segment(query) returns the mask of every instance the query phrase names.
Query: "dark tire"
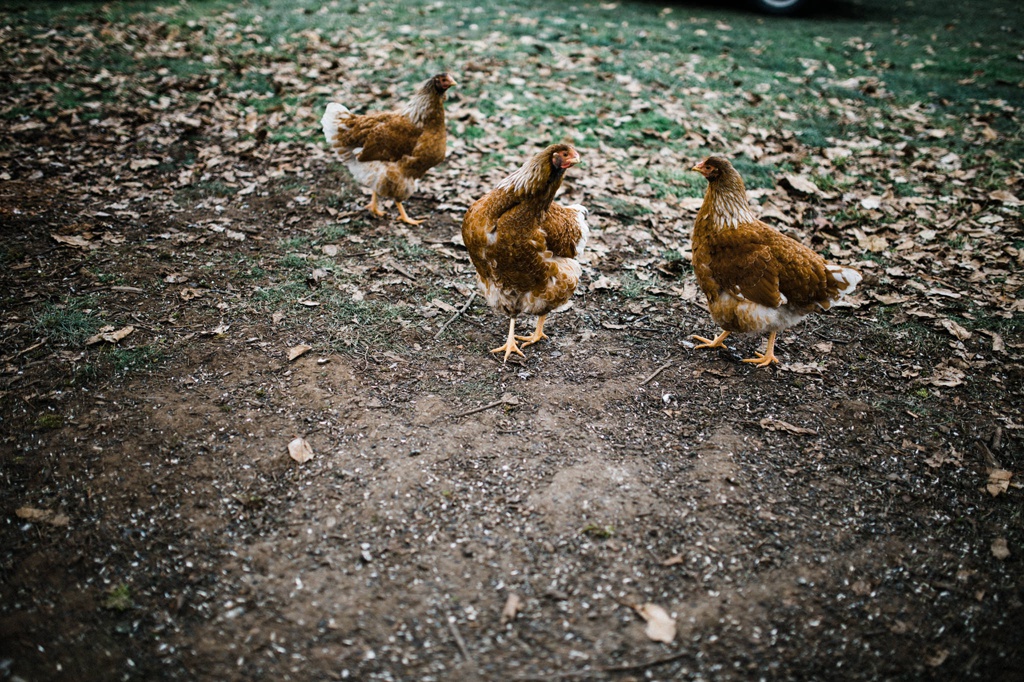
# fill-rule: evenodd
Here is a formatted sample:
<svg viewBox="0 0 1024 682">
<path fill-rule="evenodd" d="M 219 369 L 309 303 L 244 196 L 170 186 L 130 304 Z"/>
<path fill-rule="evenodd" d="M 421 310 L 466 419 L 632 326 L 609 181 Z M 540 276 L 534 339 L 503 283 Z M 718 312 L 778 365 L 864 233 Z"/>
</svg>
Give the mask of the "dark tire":
<svg viewBox="0 0 1024 682">
<path fill-rule="evenodd" d="M 810 5 L 811 0 L 750 0 L 751 4 L 759 11 L 763 13 L 779 16 L 788 16 L 798 14 Z"/>
</svg>

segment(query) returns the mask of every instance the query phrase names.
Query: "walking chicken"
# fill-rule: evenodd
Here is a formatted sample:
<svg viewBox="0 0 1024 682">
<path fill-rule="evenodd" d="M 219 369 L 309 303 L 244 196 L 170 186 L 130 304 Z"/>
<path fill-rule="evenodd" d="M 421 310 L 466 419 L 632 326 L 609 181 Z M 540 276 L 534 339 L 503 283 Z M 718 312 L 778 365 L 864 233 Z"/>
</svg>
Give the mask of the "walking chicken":
<svg viewBox="0 0 1024 682">
<path fill-rule="evenodd" d="M 698 284 L 707 297 L 712 318 L 724 331 L 715 338 L 690 337 L 701 342 L 696 348 L 722 348 L 729 333 L 769 333 L 766 351 L 744 361 L 763 368 L 779 361 L 773 352 L 777 333 L 796 324 L 814 310 L 826 310 L 844 295 L 851 293 L 863 277 L 852 268 L 826 263 L 820 255 L 757 219 L 751 210 L 743 181 L 728 160 L 710 156 L 693 168 L 707 179 L 708 187 L 694 226 L 692 241 L 693 265 Z"/>
<path fill-rule="evenodd" d="M 345 106 L 331 102 L 320 121 L 328 144 L 335 149 L 358 182 L 371 188 L 372 194 L 367 210 L 380 218 L 385 215 L 378 205 L 378 196 L 394 198 L 402 222 L 417 225 L 424 221 L 409 218 L 402 203 L 413 193 L 419 179 L 444 160 L 446 151 L 445 102 L 447 89 L 457 84 L 449 73 L 441 73 L 424 82 L 406 106 L 400 112 L 377 112 L 360 115 L 353 114 Z"/>
</svg>

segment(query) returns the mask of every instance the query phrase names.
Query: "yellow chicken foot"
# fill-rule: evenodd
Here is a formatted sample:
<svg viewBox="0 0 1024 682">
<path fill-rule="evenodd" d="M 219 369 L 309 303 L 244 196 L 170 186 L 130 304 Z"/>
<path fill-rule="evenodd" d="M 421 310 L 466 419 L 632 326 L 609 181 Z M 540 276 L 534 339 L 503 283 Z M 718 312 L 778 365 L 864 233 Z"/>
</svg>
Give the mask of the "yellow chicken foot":
<svg viewBox="0 0 1024 682">
<path fill-rule="evenodd" d="M 534 333 L 530 336 L 516 336 L 515 338 L 524 342 L 521 346 L 526 347 L 535 343 L 543 339 L 548 339 L 547 335 L 543 333 L 543 326 L 547 315 L 542 315 L 538 317 Z"/>
<path fill-rule="evenodd" d="M 401 202 L 396 201 L 400 216 L 400 220 L 405 223 L 412 225 L 419 225 L 426 221 L 423 219 L 417 220 L 408 216 Z"/>
<path fill-rule="evenodd" d="M 378 217 L 382 217 L 385 215 L 384 211 L 379 208 L 377 199 L 377 195 L 374 190 L 372 193 L 370 202 L 366 209 L 374 215 Z"/>
<path fill-rule="evenodd" d="M 730 332 L 728 331 L 724 331 L 713 340 L 711 340 L 697 335 L 693 335 L 689 338 L 702 342 L 701 344 L 695 346 L 695 349 L 708 348 L 727 348 L 723 342 L 725 338 L 729 336 Z"/>
<path fill-rule="evenodd" d="M 776 337 L 776 332 L 771 332 L 769 336 L 765 353 L 755 352 L 756 358 L 743 359 L 743 363 L 751 363 L 758 367 L 767 367 L 773 363 L 780 363 L 774 354 L 774 345 Z"/>
<path fill-rule="evenodd" d="M 503 362 L 507 362 L 508 358 L 513 352 L 525 358 L 525 356 L 515 342 L 515 318 L 512 318 L 510 322 L 508 338 L 504 345 L 489 352 L 496 353 L 504 352 L 504 358 Z"/>
</svg>

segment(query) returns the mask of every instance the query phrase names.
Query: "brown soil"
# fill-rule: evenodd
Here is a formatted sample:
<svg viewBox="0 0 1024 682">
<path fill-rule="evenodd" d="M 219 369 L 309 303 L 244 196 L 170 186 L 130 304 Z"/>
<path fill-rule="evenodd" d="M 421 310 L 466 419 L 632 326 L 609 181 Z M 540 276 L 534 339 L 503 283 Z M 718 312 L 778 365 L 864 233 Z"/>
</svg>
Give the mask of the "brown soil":
<svg viewBox="0 0 1024 682">
<path fill-rule="evenodd" d="M 985 490 L 990 469 L 1022 470 L 1020 337 L 1004 338 L 1012 361 L 987 349 L 987 336 L 968 341 L 971 352 L 990 361 L 955 387 L 915 385 L 959 340 L 882 323 L 869 306 L 815 317 L 780 338 L 781 369 L 759 370 L 740 363 L 764 339 L 740 339 L 734 353 L 694 352 L 687 335 L 715 331 L 701 306 L 669 293 L 639 297 L 584 286 L 571 309 L 549 319 L 550 341 L 528 348 L 525 362 L 502 364 L 486 352 L 501 342 L 506 325 L 478 299 L 437 341 L 437 329 L 453 315 L 428 304 L 435 297 L 461 308 L 473 280 L 464 253 L 451 243 L 459 225 L 427 200 L 411 201 L 411 212 L 431 219 L 414 233 L 357 216 L 325 284 L 349 270 L 382 286 L 367 299 L 407 304 L 405 320 L 339 319 L 292 301 L 259 307 L 257 286 L 232 264 L 241 256 L 268 267 L 289 253 L 283 241 L 334 221 L 322 198 L 298 208 L 284 188 L 224 214 L 244 222 L 244 241 L 210 231 L 203 223 L 216 213 L 193 202 L 177 211 L 140 202 L 130 215 L 95 216 L 105 203 L 54 180 L 3 182 L 0 201 L 4 250 L 0 462 L 4 522 L 0 536 L 0 678 L 31 680 L 557 679 L 572 672 L 582 679 L 1016 679 L 1024 660 L 1022 491 L 1016 486 L 996 498 Z M 91 296 L 108 322 L 137 328 L 121 346 L 160 348 L 159 358 L 136 370 L 121 369 L 110 346 L 40 342 L 39 310 L 73 296 Z M 678 635 L 671 646 L 650 641 L 632 605 L 660 604 L 677 618 Z M 392 261 L 366 256 L 366 244 L 400 235 L 440 248 Z M 90 251 L 58 244 L 48 235 L 80 233 L 85 219 L 102 248 Z M 288 457 L 287 443 L 306 437 L 315 457 L 302 466 Z M 21 508 L 59 512 L 67 522 L 20 518 Z M 502 608 L 513 593 L 523 600 L 517 617 L 502 623 Z M 286 350 L 302 341 L 314 349 L 289 363 Z M 619 218 L 598 214 L 595 222 L 611 236 Z M 997 539 L 1006 539 L 1010 557 L 993 556 Z M 174 272 L 191 272 L 190 283 L 165 282 Z M 181 289 L 202 288 L 203 296 L 185 301 Z M 681 283 L 660 272 L 665 288 Z"/>
</svg>

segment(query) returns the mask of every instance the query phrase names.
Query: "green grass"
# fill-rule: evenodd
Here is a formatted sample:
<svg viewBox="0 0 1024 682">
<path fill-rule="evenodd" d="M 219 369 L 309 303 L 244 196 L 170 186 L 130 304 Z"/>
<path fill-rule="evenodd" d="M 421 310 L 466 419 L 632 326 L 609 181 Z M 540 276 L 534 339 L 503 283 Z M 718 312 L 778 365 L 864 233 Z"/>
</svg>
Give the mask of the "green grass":
<svg viewBox="0 0 1024 682">
<path fill-rule="evenodd" d="M 329 224 L 319 229 L 319 234 L 323 241 L 330 242 L 336 241 L 351 234 L 350 225 L 334 224 Z"/>
<path fill-rule="evenodd" d="M 38 416 L 36 420 L 36 426 L 41 429 L 52 430 L 58 429 L 62 427 L 64 423 L 63 418 L 59 415 L 52 413 L 45 413 Z"/>
<path fill-rule="evenodd" d="M 632 272 L 624 272 L 620 279 L 622 285 L 618 292 L 620 296 L 629 299 L 641 298 L 645 296 L 652 283 L 643 281 Z"/>
<path fill-rule="evenodd" d="M 130 348 L 112 347 L 107 352 L 114 371 L 120 374 L 131 372 L 152 370 L 168 357 L 166 353 L 161 347 L 154 345 L 143 345 Z"/>
<path fill-rule="evenodd" d="M 103 603 L 103 608 L 110 610 L 121 611 L 125 611 L 131 609 L 134 604 L 131 590 L 129 586 L 125 584 L 120 584 L 110 588 Z"/>
<path fill-rule="evenodd" d="M 95 315 L 97 302 L 92 297 L 72 297 L 59 304 L 46 304 L 38 312 L 33 325 L 38 334 L 44 335 L 53 342 L 62 345 L 81 346 L 87 338 L 96 332 L 105 323 Z"/>
<path fill-rule="evenodd" d="M 309 265 L 308 259 L 302 257 L 296 254 L 286 254 L 278 260 L 278 265 L 283 268 L 295 270 L 299 270 L 307 268 Z"/>
</svg>

